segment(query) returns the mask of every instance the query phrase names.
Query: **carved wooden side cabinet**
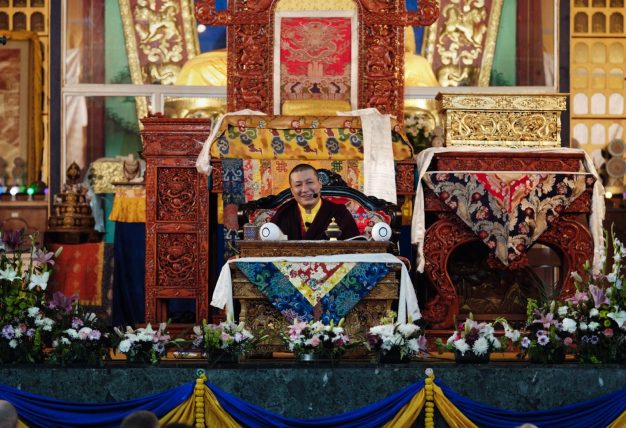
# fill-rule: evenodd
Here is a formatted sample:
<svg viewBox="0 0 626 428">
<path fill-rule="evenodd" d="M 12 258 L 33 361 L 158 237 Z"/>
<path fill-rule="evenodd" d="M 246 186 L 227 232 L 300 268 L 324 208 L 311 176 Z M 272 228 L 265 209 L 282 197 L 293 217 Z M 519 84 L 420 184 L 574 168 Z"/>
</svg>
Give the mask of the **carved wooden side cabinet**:
<svg viewBox="0 0 626 428">
<path fill-rule="evenodd" d="M 193 299 L 195 303 L 196 322 L 209 317 L 208 303 L 209 291 L 209 197 L 207 176 L 197 172 L 195 165 L 196 159 L 210 132 L 210 119 L 175 119 L 160 117 L 150 117 L 142 120 L 144 128 L 142 132 L 143 148 L 142 155 L 146 161 L 146 265 L 145 288 L 146 322 L 154 323 L 168 321 L 168 301 L 172 299 Z"/>
</svg>

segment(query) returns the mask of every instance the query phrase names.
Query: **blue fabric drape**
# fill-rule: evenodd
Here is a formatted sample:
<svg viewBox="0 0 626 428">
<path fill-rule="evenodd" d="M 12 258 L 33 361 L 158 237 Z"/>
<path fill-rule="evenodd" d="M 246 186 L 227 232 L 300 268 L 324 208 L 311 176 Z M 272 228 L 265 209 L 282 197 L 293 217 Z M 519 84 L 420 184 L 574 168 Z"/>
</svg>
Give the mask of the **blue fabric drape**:
<svg viewBox="0 0 626 428">
<path fill-rule="evenodd" d="M 135 223 L 117 222 L 115 227 L 114 260 L 114 279 L 112 309 L 113 325 L 132 325 L 145 322 L 145 242 L 145 223 Z"/>
<path fill-rule="evenodd" d="M 583 428 L 606 427 L 626 410 L 626 389 L 619 390 L 590 400 L 561 407 L 546 410 L 527 412 L 519 412 L 501 409 L 468 399 L 451 390 L 436 379 L 435 383 L 440 386 L 445 395 L 460 411 L 464 415 L 477 425 L 487 428 L 503 428 L 516 427 L 524 423 L 532 423 L 539 427 L 564 428 L 571 428 L 578 427 Z"/>
<path fill-rule="evenodd" d="M 206 383 L 218 400 L 223 409 L 240 423 L 253 428 L 270 427 L 286 428 L 291 427 L 337 427 L 354 428 L 379 427 L 393 418 L 424 386 L 424 381 L 422 380 L 407 387 L 398 392 L 393 394 L 382 400 L 367 406 L 335 416 L 307 419 L 288 418 L 271 412 L 249 403 L 227 393 L 212 385 Z"/>
<path fill-rule="evenodd" d="M 129 414 L 139 410 L 150 410 L 160 418 L 189 398 L 193 392 L 194 382 L 190 382 L 178 387 L 164 392 L 146 396 L 137 399 L 108 403 L 85 403 L 62 401 L 26 392 L 0 384 L 0 399 L 7 400 L 14 405 L 20 418 L 31 427 L 59 428 L 64 427 L 96 427 L 100 428 L 113 427 L 118 427 L 124 418 Z"/>
</svg>

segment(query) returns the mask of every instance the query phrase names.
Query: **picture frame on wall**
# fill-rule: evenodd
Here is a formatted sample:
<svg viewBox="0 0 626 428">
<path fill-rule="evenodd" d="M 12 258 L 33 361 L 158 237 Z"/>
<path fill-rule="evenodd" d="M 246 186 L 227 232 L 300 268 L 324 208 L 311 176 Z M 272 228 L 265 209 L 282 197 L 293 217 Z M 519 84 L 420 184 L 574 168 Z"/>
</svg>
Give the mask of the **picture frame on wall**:
<svg viewBox="0 0 626 428">
<path fill-rule="evenodd" d="M 41 44 L 36 33 L 25 31 L 12 31 L 10 32 L 0 32 L 0 37 L 6 37 L 6 44 L 0 46 L 0 124 L 0 156 L 3 160 L 4 170 L 0 165 L 0 179 L 6 186 L 13 185 L 27 186 L 40 178 L 43 154 L 43 132 L 42 111 L 43 77 Z"/>
</svg>

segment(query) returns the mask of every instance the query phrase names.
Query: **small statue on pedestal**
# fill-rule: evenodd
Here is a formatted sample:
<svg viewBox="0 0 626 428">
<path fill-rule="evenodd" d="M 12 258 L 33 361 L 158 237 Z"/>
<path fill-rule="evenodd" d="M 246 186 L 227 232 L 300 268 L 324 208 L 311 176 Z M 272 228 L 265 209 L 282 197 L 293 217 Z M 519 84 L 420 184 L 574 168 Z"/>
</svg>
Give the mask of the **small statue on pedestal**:
<svg viewBox="0 0 626 428">
<path fill-rule="evenodd" d="M 26 161 L 20 157 L 16 157 L 14 160 L 14 166 L 12 170 L 12 173 L 14 185 L 21 186 L 26 185 Z"/>
</svg>

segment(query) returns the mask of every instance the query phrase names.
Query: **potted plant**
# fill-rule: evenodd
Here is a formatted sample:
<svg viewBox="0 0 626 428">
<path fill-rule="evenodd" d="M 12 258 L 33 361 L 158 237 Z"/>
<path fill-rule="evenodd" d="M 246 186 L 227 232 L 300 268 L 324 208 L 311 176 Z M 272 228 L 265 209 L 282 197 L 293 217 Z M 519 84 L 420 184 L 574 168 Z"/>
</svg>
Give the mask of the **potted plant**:
<svg viewBox="0 0 626 428">
<path fill-rule="evenodd" d="M 244 323 L 237 323 L 230 319 L 219 324 L 210 324 L 203 320 L 201 325 L 194 326 L 192 338 L 194 347 L 202 350 L 210 363 L 235 363 L 239 362 L 240 358 L 250 352 L 262 338 L 257 339 L 250 331 L 245 328 Z"/>
<path fill-rule="evenodd" d="M 402 323 L 396 322 L 396 312 L 390 311 L 387 316 L 381 319 L 381 324 L 371 327 L 367 335 L 367 340 L 364 345 L 370 350 L 378 352 L 379 356 L 379 362 L 386 363 L 408 363 L 412 357 L 422 355 L 427 352 L 427 341 L 422 331 L 419 326 L 413 323 Z"/>
<path fill-rule="evenodd" d="M 499 318 L 492 323 L 475 321 L 471 312 L 464 323 L 458 324 L 458 328 L 448 339 L 444 346 L 440 338 L 435 342 L 439 352 L 447 351 L 454 352 L 456 363 L 485 363 L 489 362 L 491 352 L 502 349 L 503 345 L 499 339 L 495 337 L 494 332 L 495 332 L 494 325 L 499 323 L 508 327 L 506 320 Z M 506 336 L 501 340 L 506 341 Z"/>
<path fill-rule="evenodd" d="M 75 296 L 68 298 L 59 292 L 55 292 L 53 300 L 47 305 L 47 311 L 54 311 L 57 315 L 56 327 L 53 335 L 52 350 L 50 362 L 64 366 L 70 364 L 84 364 L 102 366 L 104 359 L 108 356 L 109 334 L 102 329 L 95 313 L 85 311 Z"/>
<path fill-rule="evenodd" d="M 536 301 L 532 299 L 528 299 L 527 307 L 528 317 L 526 326 L 521 336 L 521 350 L 520 357 L 524 358 L 526 355 L 531 363 L 562 363 L 565 359 L 566 354 L 571 350 L 574 342 L 574 331 L 568 321 L 560 319 L 558 311 L 561 306 L 558 302 L 554 300 L 543 305 L 538 305 Z"/>
<path fill-rule="evenodd" d="M 52 267 L 54 263 L 54 257 L 60 253 L 61 249 L 54 253 L 49 253 L 42 249 L 37 249 L 35 245 L 36 235 L 30 235 L 30 247 L 25 254 L 22 250 L 23 238 L 21 232 L 9 232 L 0 234 L 0 363 L 36 363 L 43 362 L 45 358 L 44 351 L 45 346 L 50 340 L 55 322 L 42 311 L 44 307 L 45 292 Z M 9 254 L 7 250 L 15 250 Z"/>
<path fill-rule="evenodd" d="M 283 339 L 289 348 L 294 354 L 299 361 L 306 362 L 315 361 L 319 359 L 329 359 L 333 361 L 341 357 L 346 350 L 350 340 L 349 336 L 343 328 L 344 320 L 342 318 L 336 326 L 332 320 L 328 326 L 319 321 L 309 321 L 311 322 L 300 321 L 296 318 L 291 325 L 288 326 L 287 333 L 283 335 Z"/>
<path fill-rule="evenodd" d="M 626 350 L 626 282 L 623 273 L 622 261 L 626 256 L 626 249 L 624 245 L 612 232 L 605 231 L 605 243 L 601 259 L 602 265 L 594 270 L 588 261 L 583 266 L 582 275 L 577 272 L 572 273 L 575 283 L 577 292 L 571 297 L 560 303 L 557 312 L 559 316 L 559 321 L 573 336 L 574 346 L 574 353 L 580 362 L 589 363 L 605 363 L 624 362 Z M 607 258 L 608 253 L 612 253 L 612 264 Z"/>
<path fill-rule="evenodd" d="M 124 332 L 115 326 L 114 330 L 116 334 L 117 343 L 116 350 L 125 355 L 128 363 L 135 364 L 149 364 L 156 365 L 166 353 L 167 347 L 171 345 L 178 345 L 181 341 L 178 339 L 172 340 L 167 330 L 167 323 L 160 323 L 159 328 L 155 331 L 149 323 L 145 328 L 132 329 L 129 325 Z"/>
</svg>

